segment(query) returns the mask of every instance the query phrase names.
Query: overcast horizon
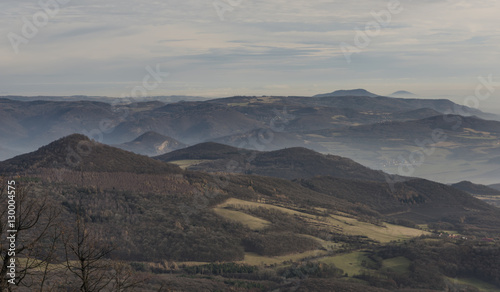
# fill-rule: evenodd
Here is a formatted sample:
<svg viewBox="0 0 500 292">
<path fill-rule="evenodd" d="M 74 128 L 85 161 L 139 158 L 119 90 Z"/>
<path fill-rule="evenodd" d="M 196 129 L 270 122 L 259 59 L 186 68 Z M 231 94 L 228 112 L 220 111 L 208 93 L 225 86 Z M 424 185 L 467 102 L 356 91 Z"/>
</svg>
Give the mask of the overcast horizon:
<svg viewBox="0 0 500 292">
<path fill-rule="evenodd" d="M 104 3 L 92 0 L 78 1 L 61 0 L 41 1 L 53 5 L 44 10 L 37 1 L 25 2 L 6 0 L 0 4 L 2 16 L 0 32 L 3 36 L 0 46 L 0 95 L 70 95 L 129 96 L 134 87 L 139 86 L 148 74 L 147 67 L 169 74 L 147 91 L 147 95 L 185 95 L 215 97 L 239 95 L 296 95 L 309 96 L 341 89 L 363 88 L 384 96 L 399 90 L 406 90 L 424 97 L 445 97 L 459 103 L 472 94 L 481 83 L 478 78 L 492 76 L 495 86 L 487 99 L 482 99 L 479 108 L 486 111 L 500 109 L 500 90 L 498 69 L 500 38 L 495 26 L 500 3 L 492 0 L 476 1 L 451 0 L 431 1 L 322 1 L 275 1 L 221 0 L 200 2 L 191 0 L 163 2 L 150 0 L 140 2 L 111 0 Z"/>
</svg>

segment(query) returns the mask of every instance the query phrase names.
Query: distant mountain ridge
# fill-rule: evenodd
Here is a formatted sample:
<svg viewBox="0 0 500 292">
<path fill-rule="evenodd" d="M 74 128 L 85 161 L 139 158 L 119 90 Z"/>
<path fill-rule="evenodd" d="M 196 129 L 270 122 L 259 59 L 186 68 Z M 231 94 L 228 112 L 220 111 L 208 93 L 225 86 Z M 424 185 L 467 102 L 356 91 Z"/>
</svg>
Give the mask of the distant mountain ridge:
<svg viewBox="0 0 500 292">
<path fill-rule="evenodd" d="M 253 155 L 259 152 L 245 149 L 238 148 L 223 144 L 212 142 L 205 142 L 174 151 L 155 157 L 153 158 L 163 161 L 188 160 L 204 159 L 208 160 L 227 159 L 241 160 L 240 157 L 245 156 Z"/>
<path fill-rule="evenodd" d="M 402 90 L 394 92 L 388 96 L 395 97 L 414 97 L 417 95 L 413 93 L 408 91 Z"/>
<path fill-rule="evenodd" d="M 430 108 L 419 108 L 419 109 L 401 112 L 398 112 L 390 115 L 390 119 L 395 120 L 404 121 L 413 120 L 417 120 L 434 117 L 437 116 L 442 115 L 442 113 Z"/>
<path fill-rule="evenodd" d="M 127 97 L 123 98 L 123 97 L 94 96 L 81 95 L 63 96 L 28 96 L 9 95 L 5 96 L 0 96 L 0 99 L 6 99 L 22 101 L 87 101 L 94 101 L 110 103 L 124 101 L 122 100 L 127 100 Z M 171 96 L 150 96 L 145 98 L 137 99 L 130 99 L 131 102 L 151 102 L 156 101 L 164 103 L 173 103 L 183 101 L 202 101 L 209 100 L 210 98 L 195 96 L 173 95 Z"/>
<path fill-rule="evenodd" d="M 458 183 L 450 185 L 453 187 L 471 194 L 473 195 L 492 196 L 500 196 L 500 190 L 495 189 L 491 187 L 485 186 L 486 185 L 475 184 L 469 181 L 463 181 Z"/>
<path fill-rule="evenodd" d="M 115 106 L 108 103 L 95 101 L 22 101 L 0 98 L 0 121 L 4 125 L 8 125 L 9 133 L 5 132 L 7 128 L 0 129 L 0 146 L 27 152 L 67 135 L 77 132 L 82 133 L 94 131 L 102 126 L 101 121 L 108 121 L 112 129 L 102 136 L 107 144 L 119 144 L 129 142 L 146 132 L 153 131 L 185 143 L 193 144 L 268 127 L 271 120 L 277 116 L 276 111 L 287 109 L 290 119 L 287 125 L 286 131 L 305 131 L 346 126 L 356 124 L 370 124 L 387 119 L 387 115 L 392 115 L 392 119 L 422 118 L 429 115 L 423 112 L 405 116 L 401 113 L 427 108 L 442 113 L 453 110 L 459 106 L 448 100 L 401 99 L 379 96 L 370 97 L 366 96 L 291 97 L 237 97 L 173 103 L 167 105 L 154 101 Z M 475 109 L 466 109 L 470 114 L 480 116 L 485 114 Z"/>
<path fill-rule="evenodd" d="M 314 95 L 314 97 L 330 97 L 349 96 L 356 96 L 373 97 L 380 96 L 378 95 L 370 92 L 364 89 L 354 89 L 350 90 L 338 90 L 330 93 L 320 94 Z"/>
<path fill-rule="evenodd" d="M 445 131 L 460 133 L 468 130 L 472 135 L 482 136 L 482 132 L 500 136 L 500 122 L 496 121 L 485 120 L 475 117 L 466 117 L 455 115 L 439 115 L 417 120 L 401 121 L 389 121 L 382 123 L 367 125 L 352 126 L 344 129 L 334 130 L 330 132 L 344 133 L 344 137 L 351 139 L 355 139 L 359 138 L 366 139 L 378 139 L 382 141 L 384 138 L 399 139 L 412 139 L 428 136 L 433 130 L 438 129 Z M 322 131 L 317 132 L 322 133 Z"/>
<path fill-rule="evenodd" d="M 380 168 L 390 164 L 388 172 L 397 173 L 396 154 L 406 150 L 409 144 L 414 145 L 413 133 L 421 133 L 419 139 L 428 139 L 434 126 L 439 126 L 439 121 L 425 123 L 421 121 L 437 115 L 455 118 L 444 113 L 460 113 L 464 115 L 488 118 L 487 114 L 475 109 L 460 106 L 448 100 L 436 100 L 412 98 L 394 98 L 382 96 L 341 96 L 311 97 L 289 96 L 235 96 L 226 98 L 203 101 L 190 101 L 166 104 L 156 101 L 116 105 L 94 101 L 19 101 L 0 98 L 0 147 L 17 150 L 22 153 L 32 152 L 41 146 L 73 133 L 94 133 L 102 138 L 104 143 L 114 145 L 131 142 L 144 133 L 152 131 L 190 145 L 208 141 L 222 142 L 233 146 L 261 150 L 276 150 L 288 147 L 303 147 L 350 158 L 374 168 Z M 452 181 L 470 180 L 494 184 L 494 168 L 489 169 L 488 180 L 477 180 L 483 167 L 468 167 L 477 160 L 472 154 L 477 153 L 483 156 L 478 166 L 498 163 L 495 157 L 500 157 L 500 152 L 496 143 L 496 131 L 493 123 L 468 123 L 469 128 L 453 132 L 450 140 L 439 146 L 442 159 L 438 162 L 433 155 L 433 161 L 446 166 L 449 158 L 462 160 L 458 168 L 450 168 L 445 171 L 460 172 L 464 175 L 457 177 Z M 434 179 L 450 183 L 441 170 L 436 173 L 437 177 L 427 175 L 426 164 L 419 168 L 421 172 L 417 176 Z M 156 155 L 154 148 L 134 149 L 137 153 Z M 387 148 L 375 150 L 382 142 Z M 360 145 L 365 148 L 365 152 L 357 151 Z"/>
<path fill-rule="evenodd" d="M 446 185 L 423 179 L 409 179 L 400 181 L 391 186 L 386 183 L 337 178 L 326 176 L 317 176 L 313 178 L 298 180 L 302 185 L 320 193 L 325 193 L 352 203 L 362 202 L 382 214 L 395 218 L 403 218 L 421 223 L 427 220 L 437 220 L 445 218 L 450 219 L 460 214 L 472 218 L 479 215 L 466 209 L 470 208 L 476 211 L 500 214 L 499 210 L 492 206 L 475 198 L 467 193 Z"/>
<path fill-rule="evenodd" d="M 320 175 L 324 176 L 326 175 L 335 177 L 367 180 L 372 181 L 385 182 L 389 176 L 380 171 L 373 170 L 363 166 L 349 159 L 333 155 L 325 155 L 306 148 L 296 147 L 266 152 L 243 149 L 217 143 L 210 142 L 199 144 L 155 157 L 155 159 L 167 162 L 183 160 L 207 160 L 193 166 L 189 169 L 214 172 L 221 171 L 228 172 L 227 165 L 234 165 L 235 161 L 239 166 L 235 171 L 250 174 L 254 174 L 289 179 L 308 178 Z"/>
</svg>

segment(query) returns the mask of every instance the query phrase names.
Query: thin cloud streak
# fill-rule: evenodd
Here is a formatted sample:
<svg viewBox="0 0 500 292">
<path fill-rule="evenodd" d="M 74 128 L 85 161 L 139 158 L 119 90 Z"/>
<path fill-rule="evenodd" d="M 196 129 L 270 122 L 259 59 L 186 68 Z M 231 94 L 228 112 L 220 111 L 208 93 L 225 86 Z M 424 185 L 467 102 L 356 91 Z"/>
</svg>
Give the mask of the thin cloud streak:
<svg viewBox="0 0 500 292">
<path fill-rule="evenodd" d="M 224 14 L 225 21 L 220 20 L 211 2 L 190 0 L 154 1 L 101 1 L 93 0 L 71 1 L 27 44 L 21 46 L 19 55 L 14 54 L 7 36 L 9 32 L 20 34 L 23 25 L 22 16 L 28 19 L 41 8 L 34 3 L 5 0 L 1 5 L 0 35 L 4 36 L 0 44 L 0 89 L 11 94 L 32 94 L 61 95 L 75 90 L 74 94 L 105 95 L 120 95 L 123 91 L 119 86 L 132 85 L 141 80 L 146 66 L 160 64 L 171 76 L 168 81 L 151 94 L 160 95 L 181 94 L 192 95 L 207 92 L 211 95 L 252 94 L 310 95 L 350 87 L 363 87 L 384 93 L 402 89 L 412 91 L 441 92 L 447 89 L 453 94 L 464 94 L 475 86 L 474 80 L 479 75 L 499 74 L 497 67 L 500 51 L 500 36 L 496 29 L 497 17 L 496 12 L 500 10 L 500 2 L 493 0 L 473 1 L 417 1 L 401 0 L 402 12 L 391 17 L 390 23 L 371 39 L 370 44 L 352 56 L 352 62 L 347 64 L 339 43 L 354 43 L 357 31 L 363 31 L 366 24 L 375 20 L 373 14 L 385 10 L 390 0 L 336 1 L 317 0 L 309 1 L 243 1 Z"/>
</svg>

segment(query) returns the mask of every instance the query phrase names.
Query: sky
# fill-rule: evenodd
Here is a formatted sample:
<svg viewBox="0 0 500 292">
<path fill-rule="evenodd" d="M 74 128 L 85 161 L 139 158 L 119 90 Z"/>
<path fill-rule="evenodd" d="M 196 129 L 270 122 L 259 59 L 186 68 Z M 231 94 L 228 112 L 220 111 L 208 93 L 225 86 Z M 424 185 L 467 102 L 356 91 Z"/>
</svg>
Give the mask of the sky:
<svg viewBox="0 0 500 292">
<path fill-rule="evenodd" d="M 480 77 L 493 80 L 488 96 L 480 101 L 479 108 L 500 110 L 500 31 L 497 26 L 500 1 L 494 0 L 399 0 L 364 0 L 352 1 L 330 0 L 170 0 L 163 1 L 97 0 L 1 0 L 0 10 L 0 95 L 85 95 L 128 96 L 135 94 L 156 95 L 190 95 L 216 97 L 239 95 L 312 95 L 342 89 L 364 88 L 377 94 L 386 95 L 398 90 L 406 90 L 425 97 L 446 97 L 461 103 L 476 92 Z M 155 80 L 150 71 L 159 71 L 161 78 Z M 142 83 L 146 77 L 148 87 Z M 139 86 L 144 90 L 133 91 Z"/>
</svg>

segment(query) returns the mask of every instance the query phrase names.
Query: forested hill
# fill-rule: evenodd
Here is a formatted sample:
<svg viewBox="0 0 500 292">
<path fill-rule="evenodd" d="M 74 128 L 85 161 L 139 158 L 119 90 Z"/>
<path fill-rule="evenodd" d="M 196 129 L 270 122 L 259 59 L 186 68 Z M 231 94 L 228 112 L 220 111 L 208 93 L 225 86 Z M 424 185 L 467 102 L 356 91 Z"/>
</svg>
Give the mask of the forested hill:
<svg viewBox="0 0 500 292">
<path fill-rule="evenodd" d="M 158 161 L 145 156 L 139 155 L 123 150 L 95 142 L 83 135 L 77 134 L 73 134 L 46 145 L 31 153 L 20 155 L 2 162 L 0 162 L 0 173 L 5 173 L 28 172 L 43 168 L 61 168 L 82 171 L 109 172 L 165 173 L 180 173 L 181 169 L 174 165 Z"/>
</svg>

